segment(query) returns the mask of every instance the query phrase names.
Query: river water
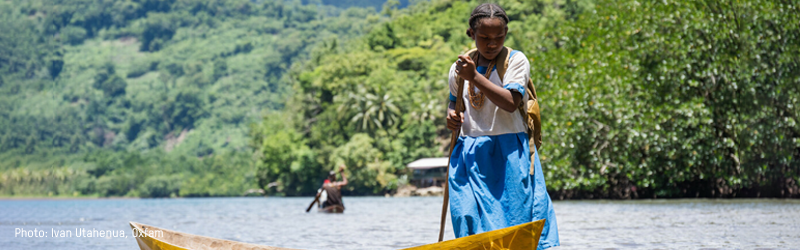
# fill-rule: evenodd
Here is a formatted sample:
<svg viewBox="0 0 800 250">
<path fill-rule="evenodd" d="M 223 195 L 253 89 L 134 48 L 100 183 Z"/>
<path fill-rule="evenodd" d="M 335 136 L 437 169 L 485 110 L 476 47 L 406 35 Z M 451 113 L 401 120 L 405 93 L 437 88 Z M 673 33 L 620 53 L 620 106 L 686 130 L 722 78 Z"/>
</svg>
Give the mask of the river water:
<svg viewBox="0 0 800 250">
<path fill-rule="evenodd" d="M 138 249 L 127 222 L 132 221 L 194 234 L 258 244 L 303 249 L 396 249 L 432 243 L 437 239 L 441 197 L 386 198 L 382 197 L 345 197 L 346 213 L 340 214 L 304 213 L 305 208 L 312 201 L 310 197 L 286 198 L 264 198 L 129 199 L 51 200 L 0 200 L 0 249 Z M 759 248 L 800 249 L 800 200 L 776 200 L 764 199 L 718 200 L 688 199 L 683 200 L 591 201 L 556 201 L 555 206 L 562 246 L 553 249 L 683 249 L 687 248 L 748 249 Z M 77 237 L 76 230 L 112 231 L 111 237 Z M 445 240 L 453 238 L 451 226 L 448 222 Z M 71 234 L 61 238 L 53 235 L 71 230 Z M 47 237 L 22 237 L 23 234 L 43 236 Z"/>
</svg>

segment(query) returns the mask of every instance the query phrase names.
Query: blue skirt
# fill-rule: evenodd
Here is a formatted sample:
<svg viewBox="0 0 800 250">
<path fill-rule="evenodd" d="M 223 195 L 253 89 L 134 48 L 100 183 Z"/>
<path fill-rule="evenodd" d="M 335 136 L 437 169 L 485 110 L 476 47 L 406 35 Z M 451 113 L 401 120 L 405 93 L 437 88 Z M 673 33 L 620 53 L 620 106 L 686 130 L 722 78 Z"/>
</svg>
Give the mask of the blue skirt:
<svg viewBox="0 0 800 250">
<path fill-rule="evenodd" d="M 450 213 L 456 238 L 504 228 L 542 219 L 547 219 L 537 249 L 544 249 L 560 245 L 558 235 L 556 218 L 550 197 L 547 192 L 538 154 L 534 149 L 535 175 L 530 175 L 530 151 L 526 132 L 493 136 L 459 137 L 450 160 L 449 173 Z"/>
</svg>

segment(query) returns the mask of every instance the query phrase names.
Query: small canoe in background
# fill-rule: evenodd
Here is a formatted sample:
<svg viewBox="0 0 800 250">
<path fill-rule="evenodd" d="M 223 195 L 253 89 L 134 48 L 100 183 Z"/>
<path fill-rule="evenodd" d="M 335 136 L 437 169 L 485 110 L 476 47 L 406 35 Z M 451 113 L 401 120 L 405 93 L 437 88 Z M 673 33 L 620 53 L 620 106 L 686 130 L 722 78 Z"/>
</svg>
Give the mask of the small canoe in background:
<svg viewBox="0 0 800 250">
<path fill-rule="evenodd" d="M 459 249 L 470 250 L 496 249 L 500 250 L 513 249 L 536 249 L 544 224 L 545 220 L 539 220 L 533 222 L 447 241 L 408 248 L 407 250 Z M 188 234 L 141 224 L 134 222 L 130 222 L 135 238 L 141 250 L 149 250 L 212 249 L 261 250 L 298 250 L 294 249 L 257 245 Z"/>
<path fill-rule="evenodd" d="M 344 207 L 340 205 L 332 205 L 324 208 L 320 208 L 318 211 L 322 213 L 343 213 L 344 211 Z"/>
</svg>

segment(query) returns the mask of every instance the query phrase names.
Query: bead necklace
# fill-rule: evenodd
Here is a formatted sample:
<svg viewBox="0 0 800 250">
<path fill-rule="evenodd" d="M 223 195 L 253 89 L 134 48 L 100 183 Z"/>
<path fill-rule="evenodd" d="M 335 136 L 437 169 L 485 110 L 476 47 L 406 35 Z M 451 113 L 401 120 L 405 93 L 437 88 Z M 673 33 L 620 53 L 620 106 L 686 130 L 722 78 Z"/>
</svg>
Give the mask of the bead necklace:
<svg viewBox="0 0 800 250">
<path fill-rule="evenodd" d="M 470 102 L 470 105 L 475 109 L 481 109 L 485 102 L 485 96 L 484 92 L 476 93 L 476 87 L 472 86 L 469 86 L 468 90 L 468 94 Z M 484 75 L 488 80 L 490 76 L 493 69 L 495 65 L 495 60 L 492 60 L 488 66 L 486 71 Z"/>
</svg>

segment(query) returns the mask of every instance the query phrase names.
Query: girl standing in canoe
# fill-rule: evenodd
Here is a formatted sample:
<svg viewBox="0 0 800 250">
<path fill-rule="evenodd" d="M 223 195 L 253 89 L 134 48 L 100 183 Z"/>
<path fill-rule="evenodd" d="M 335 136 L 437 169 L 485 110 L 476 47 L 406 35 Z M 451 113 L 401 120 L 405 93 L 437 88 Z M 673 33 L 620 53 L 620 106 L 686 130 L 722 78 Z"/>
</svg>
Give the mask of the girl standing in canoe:
<svg viewBox="0 0 800 250">
<path fill-rule="evenodd" d="M 482 4 L 474 9 L 470 18 L 467 33 L 475 42 L 477 52 L 474 56 L 462 55 L 449 71 L 450 101 L 447 117 L 448 129 L 461 131 L 461 135 L 454 146 L 450 161 L 448 181 L 451 207 L 451 220 L 457 238 L 521 224 L 542 219 L 547 219 L 539 241 L 538 250 L 560 245 L 558 235 L 555 213 L 547 191 L 536 148 L 529 148 L 526 122 L 516 109 L 530 98 L 525 88 L 530 76 L 530 67 L 528 59 L 522 52 L 510 50 L 504 46 L 509 20 L 504 10 L 497 4 Z M 504 76 L 498 76 L 495 65 L 505 61 L 497 55 L 508 55 L 508 64 Z M 457 98 L 462 98 L 466 108 L 463 113 L 457 113 L 455 109 Z M 463 79 L 463 95 L 458 97 L 458 78 Z M 533 175 L 529 174 L 533 166 Z"/>
</svg>

